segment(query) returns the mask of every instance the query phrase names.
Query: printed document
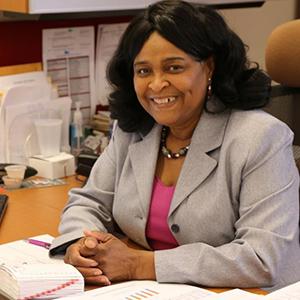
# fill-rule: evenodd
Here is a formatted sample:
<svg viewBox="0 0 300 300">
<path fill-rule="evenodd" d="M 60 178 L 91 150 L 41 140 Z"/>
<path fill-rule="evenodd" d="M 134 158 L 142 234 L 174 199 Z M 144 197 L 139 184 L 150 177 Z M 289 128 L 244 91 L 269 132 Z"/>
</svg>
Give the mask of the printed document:
<svg viewBox="0 0 300 300">
<path fill-rule="evenodd" d="M 51 77 L 52 81 L 57 87 L 59 97 L 63 97 L 67 96 L 71 97 L 73 103 L 72 108 L 75 108 L 75 102 L 80 100 L 82 113 L 85 123 L 95 112 L 95 79 L 94 72 L 95 68 L 94 57 L 95 50 L 94 33 L 94 26 L 83 26 L 81 27 L 47 29 L 43 30 L 43 64 L 45 72 Z"/>
<path fill-rule="evenodd" d="M 120 23 L 116 24 L 102 24 L 98 26 L 97 38 L 96 51 L 96 68 L 95 72 L 96 84 L 96 95 L 97 103 L 104 105 L 108 105 L 108 97 L 110 90 L 109 86 L 106 79 L 106 68 L 108 63 L 116 49 L 120 39 L 128 24 L 129 23 Z"/>
<path fill-rule="evenodd" d="M 267 300 L 299 300 L 300 298 L 300 281 L 299 281 L 295 283 L 270 293 L 271 294 L 266 295 L 265 298 Z"/>
<path fill-rule="evenodd" d="M 206 299 L 209 295 L 213 295 L 215 293 L 205 289 L 183 284 L 165 284 L 159 283 L 155 281 L 132 281 L 116 284 L 110 286 L 98 288 L 78 295 L 79 296 L 73 295 L 71 300 L 89 300 L 93 299 L 110 300 L 134 300 L 138 299 L 161 300 L 183 300 L 199 300 Z"/>
<path fill-rule="evenodd" d="M 46 75 L 41 71 L 36 71 L 34 72 L 30 72 L 17 74 L 2 76 L 0 76 L 0 93 L 2 94 L 6 92 L 11 86 L 21 85 L 28 84 L 47 84 L 48 82 Z M 1 99 L 0 102 L 1 104 Z"/>
</svg>

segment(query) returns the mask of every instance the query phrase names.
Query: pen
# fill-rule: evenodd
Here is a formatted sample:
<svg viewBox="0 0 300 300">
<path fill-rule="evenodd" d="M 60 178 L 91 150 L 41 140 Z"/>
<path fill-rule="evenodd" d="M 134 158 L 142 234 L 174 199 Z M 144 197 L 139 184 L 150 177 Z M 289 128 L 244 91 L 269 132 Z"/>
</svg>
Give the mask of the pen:
<svg viewBox="0 0 300 300">
<path fill-rule="evenodd" d="M 51 245 L 50 243 L 34 239 L 30 238 L 26 240 L 28 241 L 27 242 L 34 245 L 39 246 L 44 248 L 49 249 Z"/>
</svg>

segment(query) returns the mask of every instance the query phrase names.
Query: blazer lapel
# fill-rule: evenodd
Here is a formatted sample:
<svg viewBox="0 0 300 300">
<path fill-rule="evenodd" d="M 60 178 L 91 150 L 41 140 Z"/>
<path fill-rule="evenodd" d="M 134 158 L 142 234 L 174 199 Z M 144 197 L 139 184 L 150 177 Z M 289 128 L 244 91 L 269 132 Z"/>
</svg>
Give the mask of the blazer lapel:
<svg viewBox="0 0 300 300">
<path fill-rule="evenodd" d="M 129 156 L 131 161 L 133 172 L 137 187 L 141 206 L 146 217 L 148 213 L 152 192 L 153 180 L 155 173 L 156 165 L 160 143 L 161 126 L 156 124 L 148 134 L 140 141 L 129 146 Z"/>
<path fill-rule="evenodd" d="M 203 111 L 199 122 L 193 134 L 192 141 L 177 182 L 175 191 L 171 205 L 169 215 L 173 212 L 184 199 L 207 178 L 217 165 L 217 161 L 208 155 L 209 152 L 221 146 L 223 140 L 226 124 L 229 118 L 230 111 L 214 114 Z"/>
</svg>

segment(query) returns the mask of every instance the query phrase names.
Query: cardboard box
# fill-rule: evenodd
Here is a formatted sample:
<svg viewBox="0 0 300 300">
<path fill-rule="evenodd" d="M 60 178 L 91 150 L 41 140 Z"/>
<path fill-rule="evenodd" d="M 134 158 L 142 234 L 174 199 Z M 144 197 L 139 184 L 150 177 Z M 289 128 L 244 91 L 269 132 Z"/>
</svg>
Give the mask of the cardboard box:
<svg viewBox="0 0 300 300">
<path fill-rule="evenodd" d="M 37 176 L 44 177 L 50 179 L 55 179 L 73 175 L 75 174 L 75 160 L 73 155 L 63 152 L 55 156 L 45 158 L 41 156 L 37 156 L 29 158 L 29 165 L 37 170 L 38 172 Z"/>
</svg>

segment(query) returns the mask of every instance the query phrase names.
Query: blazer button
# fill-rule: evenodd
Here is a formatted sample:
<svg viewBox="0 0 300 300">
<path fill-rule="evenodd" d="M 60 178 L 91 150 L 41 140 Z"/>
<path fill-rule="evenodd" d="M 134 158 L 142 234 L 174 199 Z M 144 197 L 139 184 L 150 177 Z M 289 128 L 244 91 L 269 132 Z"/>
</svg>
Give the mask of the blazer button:
<svg viewBox="0 0 300 300">
<path fill-rule="evenodd" d="M 179 225 L 177 224 L 172 224 L 171 227 L 172 232 L 174 233 L 178 233 L 180 229 Z"/>
</svg>

